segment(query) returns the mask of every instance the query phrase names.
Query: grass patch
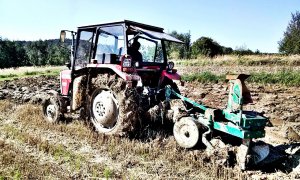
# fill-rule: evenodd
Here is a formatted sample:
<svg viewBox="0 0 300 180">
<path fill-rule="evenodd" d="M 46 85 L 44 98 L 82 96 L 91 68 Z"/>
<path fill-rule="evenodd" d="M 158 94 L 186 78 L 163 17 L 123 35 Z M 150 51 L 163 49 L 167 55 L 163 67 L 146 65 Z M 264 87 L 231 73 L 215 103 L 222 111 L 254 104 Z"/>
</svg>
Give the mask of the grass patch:
<svg viewBox="0 0 300 180">
<path fill-rule="evenodd" d="M 251 76 L 247 79 L 248 82 L 264 84 L 279 84 L 289 86 L 300 86 L 300 72 L 298 71 L 293 71 L 284 70 L 274 73 L 260 72 L 254 73 L 250 73 Z M 204 72 L 200 73 L 196 73 L 184 75 L 182 76 L 182 80 L 190 82 L 195 81 L 202 83 L 213 83 L 224 82 L 226 81 L 225 77 L 227 76 L 225 75 L 216 75 L 210 72 Z"/>
<path fill-rule="evenodd" d="M 9 74 L 5 75 L 0 75 L 0 79 L 7 78 L 5 79 L 10 78 L 18 77 L 18 75 L 16 74 Z"/>
<path fill-rule="evenodd" d="M 27 71 L 23 74 L 26 76 L 39 75 L 37 74 L 42 73 L 42 74 L 45 72 L 31 71 L 32 72 Z"/>
<path fill-rule="evenodd" d="M 250 82 L 252 82 L 264 84 L 280 84 L 288 86 L 300 86 L 300 72 L 296 71 L 280 71 L 276 73 L 268 73 L 264 72 L 256 73 L 251 73 L 251 75 L 249 79 L 247 80 Z"/>
<path fill-rule="evenodd" d="M 61 144 L 53 144 L 51 143 L 47 140 L 43 140 L 41 137 L 25 132 L 24 133 L 22 129 L 19 129 L 11 125 L 6 125 L 1 128 L 1 129 L 3 133 L 8 135 L 11 138 L 18 141 L 19 144 L 29 145 L 38 149 L 38 150 L 51 155 L 55 160 L 56 161 L 62 164 L 67 163 L 71 170 L 75 172 L 79 172 L 81 168 L 83 162 L 87 163 L 82 155 L 73 152 L 63 145 Z M 21 176 L 20 170 L 18 174 L 15 170 L 15 173 L 10 173 L 14 178 L 16 174 L 19 176 Z M 5 156 L 5 158 L 11 158 L 11 156 Z M 2 143 L 3 145 L 0 144 L 0 147 L 5 145 Z M 1 164 L 0 162 L 0 166 L 1 168 Z"/>
<path fill-rule="evenodd" d="M 11 80 L 11 79 L 24 77 L 35 76 L 43 75 L 50 76 L 54 76 L 59 75 L 60 71 L 65 68 L 61 67 L 53 67 L 49 66 L 51 67 L 24 67 L 16 68 L 2 69 L 0 75 L 0 81 L 7 80 Z"/>
<path fill-rule="evenodd" d="M 110 179 L 111 178 L 113 173 L 111 169 L 107 167 L 106 167 L 103 172 L 104 176 L 106 179 Z"/>
<path fill-rule="evenodd" d="M 225 75 L 216 75 L 210 72 L 201 72 L 203 73 L 199 73 L 183 75 L 182 78 L 185 81 L 189 81 L 187 82 L 196 81 L 202 83 L 206 83 L 210 82 L 213 83 L 217 83 L 223 81 L 225 81 Z"/>
</svg>

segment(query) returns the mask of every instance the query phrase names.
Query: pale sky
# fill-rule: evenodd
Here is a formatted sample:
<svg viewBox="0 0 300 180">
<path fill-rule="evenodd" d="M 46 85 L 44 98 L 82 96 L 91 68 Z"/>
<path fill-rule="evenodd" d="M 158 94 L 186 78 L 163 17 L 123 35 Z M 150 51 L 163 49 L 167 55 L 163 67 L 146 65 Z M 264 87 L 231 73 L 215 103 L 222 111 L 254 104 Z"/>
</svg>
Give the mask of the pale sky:
<svg viewBox="0 0 300 180">
<path fill-rule="evenodd" d="M 78 26 L 103 23 L 122 20 L 126 19 L 139 22 L 162 27 L 168 32 L 175 30 L 181 33 L 191 32 L 192 37 L 192 41 L 194 41 L 202 36 L 210 37 L 220 44 L 234 49 L 241 46 L 246 47 L 254 51 L 258 49 L 262 52 L 278 52 L 278 42 L 282 37 L 291 18 L 291 14 L 300 9 L 300 1 L 296 0 L 250 0 L 246 1 L 238 0 L 213 0 L 209 1 L 201 0 L 151 0 L 147 1 L 139 0 L 110 0 L 105 1 L 99 0 L 0 0 L 0 36 L 13 40 L 27 40 L 50 39 L 59 38 L 59 33 L 61 29 L 75 30 Z"/>
</svg>

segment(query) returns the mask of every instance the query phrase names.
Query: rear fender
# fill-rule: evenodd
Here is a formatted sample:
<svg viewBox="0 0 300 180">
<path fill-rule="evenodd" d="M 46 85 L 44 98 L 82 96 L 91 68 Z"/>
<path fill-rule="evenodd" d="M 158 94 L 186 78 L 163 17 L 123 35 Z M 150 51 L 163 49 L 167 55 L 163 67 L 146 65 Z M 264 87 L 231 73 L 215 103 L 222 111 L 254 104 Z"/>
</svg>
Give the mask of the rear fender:
<svg viewBox="0 0 300 180">
<path fill-rule="evenodd" d="M 71 70 L 64 70 L 60 72 L 60 90 L 62 95 L 67 96 L 68 94 L 71 81 Z"/>
<path fill-rule="evenodd" d="M 182 86 L 183 85 L 181 80 L 181 76 L 176 72 L 176 70 L 171 71 L 173 72 L 168 72 L 167 70 L 163 70 L 161 74 L 161 75 L 158 86 L 161 88 L 165 88 L 166 85 L 172 85 L 174 83 L 177 85 L 180 81 Z"/>
<path fill-rule="evenodd" d="M 166 77 L 172 80 L 177 80 L 181 81 L 181 76 L 175 71 L 176 72 L 171 71 L 173 72 L 168 72 L 167 70 L 163 70 L 161 74 L 161 79 L 165 79 L 163 78 Z"/>
</svg>

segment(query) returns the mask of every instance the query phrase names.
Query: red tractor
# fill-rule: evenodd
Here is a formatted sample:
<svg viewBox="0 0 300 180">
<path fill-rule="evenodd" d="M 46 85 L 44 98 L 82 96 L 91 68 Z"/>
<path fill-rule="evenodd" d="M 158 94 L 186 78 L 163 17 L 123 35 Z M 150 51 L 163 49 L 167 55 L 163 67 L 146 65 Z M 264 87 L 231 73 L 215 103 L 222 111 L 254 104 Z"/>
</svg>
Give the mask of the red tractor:
<svg viewBox="0 0 300 180">
<path fill-rule="evenodd" d="M 61 41 L 63 42 L 66 36 L 66 32 L 70 32 L 72 36 L 71 56 L 71 60 L 68 64 L 69 70 L 65 70 L 60 73 L 60 92 L 52 91 L 48 93 L 51 95 L 45 102 L 43 106 L 43 111 L 46 118 L 49 122 L 57 122 L 66 113 L 81 110 L 81 114 L 86 118 L 92 122 L 97 131 L 101 133 L 123 135 L 134 130 L 136 126 L 138 119 L 142 120 L 145 113 L 151 108 L 165 100 L 165 87 L 168 85 L 174 89 L 179 90 L 173 80 L 181 80 L 174 67 L 174 63 L 167 60 L 166 50 L 165 46 L 167 41 L 182 43 L 181 41 L 163 32 L 162 28 L 148 25 L 126 20 L 125 21 L 79 27 L 77 32 L 69 31 L 65 30 L 61 31 Z"/>
</svg>

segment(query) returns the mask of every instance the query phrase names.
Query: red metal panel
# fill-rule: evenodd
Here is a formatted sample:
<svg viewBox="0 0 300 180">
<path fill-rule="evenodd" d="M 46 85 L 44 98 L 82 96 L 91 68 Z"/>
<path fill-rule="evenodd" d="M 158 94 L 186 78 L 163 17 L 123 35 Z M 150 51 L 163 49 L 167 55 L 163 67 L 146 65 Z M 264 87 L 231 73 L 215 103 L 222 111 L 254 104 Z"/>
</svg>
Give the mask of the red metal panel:
<svg viewBox="0 0 300 180">
<path fill-rule="evenodd" d="M 71 80 L 71 70 L 63 70 L 62 72 L 61 70 L 60 76 L 61 82 L 60 80 L 61 84 L 60 84 L 61 86 L 61 94 L 64 95 L 68 95 L 69 87 Z"/>
<path fill-rule="evenodd" d="M 129 81 L 136 80 L 136 81 L 140 80 L 140 77 L 138 75 L 132 74 L 128 74 L 124 72 L 121 71 L 121 65 L 111 64 L 88 64 L 87 67 L 95 67 L 104 68 L 108 68 L 112 70 L 122 78 L 125 80 Z"/>
<path fill-rule="evenodd" d="M 170 73 L 165 70 L 163 70 L 161 76 L 162 77 L 168 77 L 169 79 L 176 80 L 181 80 L 181 76 L 175 72 L 171 73 Z"/>
</svg>

